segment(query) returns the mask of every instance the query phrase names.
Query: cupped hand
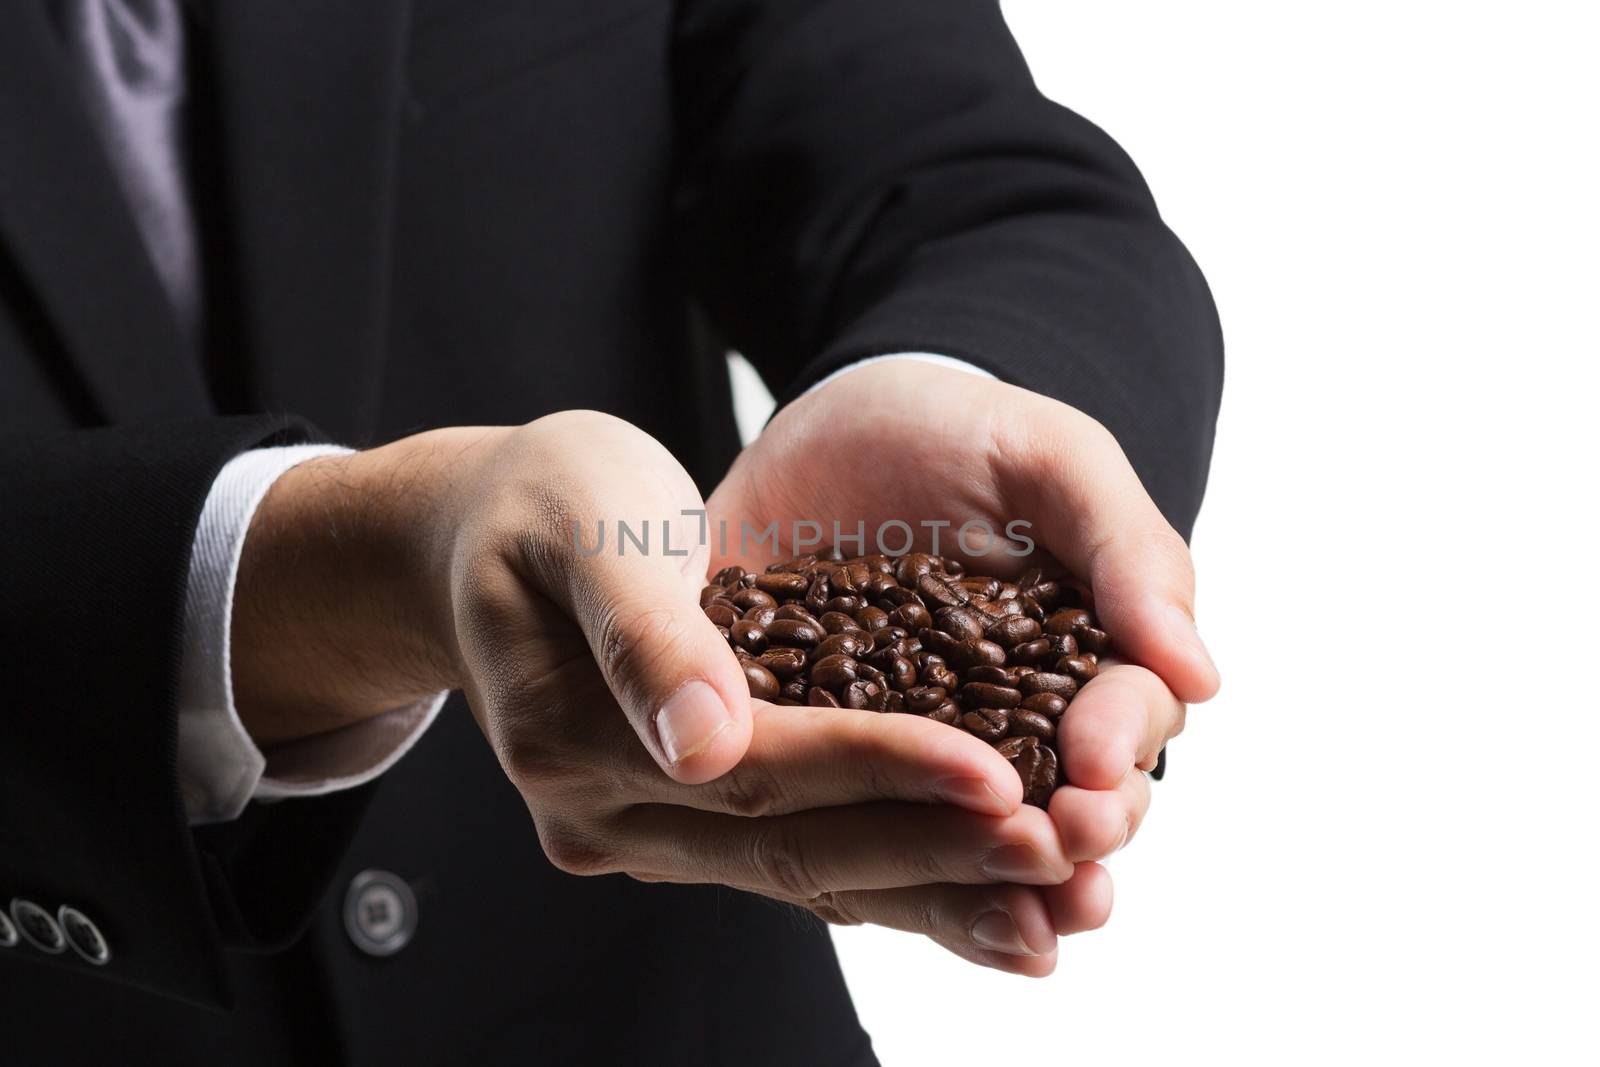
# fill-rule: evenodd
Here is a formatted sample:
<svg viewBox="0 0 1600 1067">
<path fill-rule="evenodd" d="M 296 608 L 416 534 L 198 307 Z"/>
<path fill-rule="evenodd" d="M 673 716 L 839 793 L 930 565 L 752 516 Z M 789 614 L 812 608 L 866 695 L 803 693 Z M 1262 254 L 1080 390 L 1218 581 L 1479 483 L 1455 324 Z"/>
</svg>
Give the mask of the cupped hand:
<svg viewBox="0 0 1600 1067">
<path fill-rule="evenodd" d="M 1155 507 L 1112 435 L 1099 423 L 1066 404 L 997 381 L 909 360 L 894 360 L 851 371 L 783 409 L 738 460 L 708 501 L 712 520 L 729 532 L 712 538 L 713 568 L 735 563 L 759 570 L 776 559 L 864 533 L 866 543 L 846 542 L 845 553 L 921 549 L 963 559 L 974 572 L 1010 576 L 1028 567 L 1064 568 L 1085 583 L 1121 660 L 1109 659 L 1068 708 L 1057 738 L 1066 781 L 1048 808 L 1069 857 L 1081 864 L 1074 879 L 1047 892 L 1060 934 L 1092 928 L 1105 921 L 1111 902 L 1109 878 L 1096 862 L 1132 839 L 1150 803 L 1149 771 L 1163 746 L 1184 725 L 1185 705 L 1214 696 L 1220 679 L 1193 623 L 1194 572 L 1186 544 Z M 778 546 L 759 537 L 775 528 Z M 1033 543 L 1004 539 L 1008 529 Z"/>
<path fill-rule="evenodd" d="M 695 514 L 705 507 L 689 477 L 656 441 L 622 421 L 589 412 L 567 412 L 512 430 L 481 431 L 454 446 L 458 458 L 425 535 L 441 575 L 458 678 L 504 769 L 525 799 L 546 854 L 560 869 L 579 874 L 625 872 L 643 880 L 725 884 L 798 904 L 834 922 L 873 922 L 918 931 L 974 961 L 1026 974 L 1047 974 L 1056 959 L 1054 925 L 1040 888 L 1066 883 L 1074 870 L 1049 814 L 1021 804 L 1021 785 L 1009 765 L 982 741 L 919 717 L 812 708 L 778 708 L 749 698 L 744 670 L 698 604 L 711 556 Z M 642 519 L 651 521 L 647 550 L 638 546 Z M 619 543 L 617 520 L 627 521 L 634 537 Z"/>
</svg>

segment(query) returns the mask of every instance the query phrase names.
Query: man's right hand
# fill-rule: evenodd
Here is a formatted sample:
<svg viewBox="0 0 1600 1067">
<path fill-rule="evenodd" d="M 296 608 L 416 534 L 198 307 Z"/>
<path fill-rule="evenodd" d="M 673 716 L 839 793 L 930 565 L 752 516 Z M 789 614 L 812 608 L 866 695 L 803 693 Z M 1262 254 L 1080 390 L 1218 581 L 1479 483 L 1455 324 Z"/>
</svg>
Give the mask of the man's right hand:
<svg viewBox="0 0 1600 1067">
<path fill-rule="evenodd" d="M 725 884 L 802 905 L 833 922 L 869 922 L 922 933 L 967 959 L 1018 973 L 1044 975 L 1054 967 L 1056 931 L 1037 886 L 1059 885 L 1073 873 L 1058 833 L 1045 811 L 1022 805 L 1020 783 L 1008 764 L 981 740 L 920 717 L 813 708 L 779 708 L 751 699 L 737 659 L 697 604 L 710 556 L 694 514 L 705 506 L 687 473 L 656 441 L 623 421 L 591 412 L 566 412 L 517 428 L 452 429 L 421 434 L 366 453 L 311 461 L 280 478 L 251 522 L 237 588 L 232 645 L 236 702 L 250 732 L 265 745 L 330 729 L 448 687 L 461 687 L 501 764 L 526 801 L 547 856 L 560 868 L 578 874 L 625 872 L 643 880 Z M 616 544 L 618 521 L 650 523 L 649 551 Z M 662 520 L 672 521 L 671 556 L 663 543 Z M 593 555 L 598 523 L 606 528 L 605 547 Z"/>
</svg>

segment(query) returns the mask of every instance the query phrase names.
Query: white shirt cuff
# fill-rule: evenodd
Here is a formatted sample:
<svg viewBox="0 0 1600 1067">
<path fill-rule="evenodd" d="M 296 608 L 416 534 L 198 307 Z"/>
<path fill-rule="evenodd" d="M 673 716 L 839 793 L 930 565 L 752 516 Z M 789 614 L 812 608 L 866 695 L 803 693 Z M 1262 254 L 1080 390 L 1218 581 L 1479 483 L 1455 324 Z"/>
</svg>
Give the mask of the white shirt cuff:
<svg viewBox="0 0 1600 1067">
<path fill-rule="evenodd" d="M 940 354 L 920 352 L 905 352 L 878 355 L 864 358 L 840 368 L 834 371 L 808 388 L 805 392 L 810 393 L 840 377 L 867 366 L 891 360 L 910 360 L 967 372 L 984 378 L 995 379 L 993 374 L 966 361 Z"/>
<path fill-rule="evenodd" d="M 225 465 L 211 487 L 197 527 L 187 580 L 178 715 L 178 779 L 190 824 L 236 819 L 250 800 L 317 794 L 358 786 L 384 772 L 414 744 L 442 707 L 447 693 L 336 730 L 262 751 L 246 732 L 235 707 L 231 681 L 230 636 L 233 595 L 245 537 L 256 509 L 277 478 L 297 464 L 321 456 L 347 454 L 350 449 L 315 444 L 258 449 L 241 454 Z"/>
</svg>

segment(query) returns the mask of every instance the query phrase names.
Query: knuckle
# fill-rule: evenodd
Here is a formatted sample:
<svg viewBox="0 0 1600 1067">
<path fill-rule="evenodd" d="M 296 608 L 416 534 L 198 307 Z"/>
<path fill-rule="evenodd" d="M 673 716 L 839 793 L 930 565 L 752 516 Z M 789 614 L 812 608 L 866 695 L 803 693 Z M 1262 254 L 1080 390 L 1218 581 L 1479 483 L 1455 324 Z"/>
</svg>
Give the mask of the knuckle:
<svg viewBox="0 0 1600 1067">
<path fill-rule="evenodd" d="M 767 816 L 786 810 L 786 796 L 784 788 L 769 770 L 753 764 L 743 764 L 709 784 L 717 801 L 722 808 L 736 815 L 753 818 Z"/>
<path fill-rule="evenodd" d="M 621 680 L 650 678 L 654 667 L 670 654 L 675 642 L 675 611 L 659 605 L 625 606 L 615 601 L 596 607 L 592 616 L 595 620 L 594 642 L 603 673 L 614 684 Z"/>
<path fill-rule="evenodd" d="M 558 869 L 566 873 L 579 876 L 590 876 L 611 873 L 618 870 L 615 850 L 599 836 L 569 824 L 540 825 L 536 823 L 540 842 L 547 858 Z"/>
<path fill-rule="evenodd" d="M 831 925 L 846 926 L 858 926 L 867 921 L 857 913 L 849 894 L 829 892 L 825 891 L 816 897 L 804 902 L 804 906 L 819 918 Z"/>
<path fill-rule="evenodd" d="M 780 821 L 773 821 L 753 836 L 751 863 L 757 878 L 773 891 L 782 896 L 803 901 L 815 900 L 825 892 L 804 849 L 800 848 L 792 833 L 784 828 Z"/>
</svg>

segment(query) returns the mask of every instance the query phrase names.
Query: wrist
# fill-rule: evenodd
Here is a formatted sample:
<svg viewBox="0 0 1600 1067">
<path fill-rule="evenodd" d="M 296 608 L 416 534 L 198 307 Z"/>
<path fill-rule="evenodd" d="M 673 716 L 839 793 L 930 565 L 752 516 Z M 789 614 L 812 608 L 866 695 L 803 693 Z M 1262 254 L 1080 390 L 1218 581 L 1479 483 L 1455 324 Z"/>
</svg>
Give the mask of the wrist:
<svg viewBox="0 0 1600 1067">
<path fill-rule="evenodd" d="M 258 744 L 271 744 L 330 730 L 458 686 L 460 675 L 448 591 L 448 525 L 459 512 L 448 502 L 451 486 L 476 445 L 493 430 L 451 429 L 416 435 L 363 453 L 315 458 L 289 470 L 272 486 L 251 521 L 240 561 L 230 638 L 235 704 L 246 727 Z"/>
</svg>

